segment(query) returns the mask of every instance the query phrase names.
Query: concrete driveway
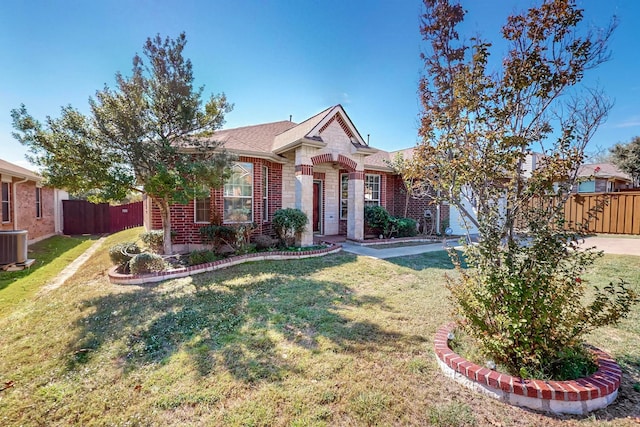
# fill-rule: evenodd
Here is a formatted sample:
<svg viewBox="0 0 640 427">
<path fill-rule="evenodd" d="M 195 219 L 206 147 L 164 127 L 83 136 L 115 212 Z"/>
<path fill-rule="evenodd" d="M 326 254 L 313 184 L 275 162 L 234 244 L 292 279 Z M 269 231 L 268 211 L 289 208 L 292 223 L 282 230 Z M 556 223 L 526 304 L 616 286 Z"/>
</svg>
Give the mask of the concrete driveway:
<svg viewBox="0 0 640 427">
<path fill-rule="evenodd" d="M 597 249 L 609 254 L 631 255 L 640 256 L 640 236 L 616 237 L 607 237 L 595 236 L 586 238 L 584 243 L 580 246 L 587 247 L 595 246 Z"/>
</svg>

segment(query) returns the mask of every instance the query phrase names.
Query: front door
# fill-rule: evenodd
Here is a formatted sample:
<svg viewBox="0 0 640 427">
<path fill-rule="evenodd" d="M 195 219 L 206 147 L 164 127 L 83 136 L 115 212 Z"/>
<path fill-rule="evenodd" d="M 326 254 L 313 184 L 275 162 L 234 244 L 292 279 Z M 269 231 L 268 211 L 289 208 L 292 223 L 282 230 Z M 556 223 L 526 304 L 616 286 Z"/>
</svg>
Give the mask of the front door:
<svg viewBox="0 0 640 427">
<path fill-rule="evenodd" d="M 322 192 L 321 181 L 314 181 L 313 184 L 313 233 L 321 233 L 321 211 L 322 205 L 321 200 Z"/>
</svg>

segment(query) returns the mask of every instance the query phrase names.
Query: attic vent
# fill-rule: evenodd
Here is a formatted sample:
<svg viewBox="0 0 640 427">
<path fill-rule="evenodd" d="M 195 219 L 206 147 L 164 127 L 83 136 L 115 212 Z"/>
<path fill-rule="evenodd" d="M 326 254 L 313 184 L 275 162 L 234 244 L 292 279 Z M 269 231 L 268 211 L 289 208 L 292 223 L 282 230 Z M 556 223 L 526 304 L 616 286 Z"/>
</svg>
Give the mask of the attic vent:
<svg viewBox="0 0 640 427">
<path fill-rule="evenodd" d="M 353 133 L 340 113 L 336 113 L 319 131 L 319 133 L 321 133 L 325 130 L 332 124 L 335 119 L 338 123 L 349 138 L 354 138 L 354 134 Z"/>
<path fill-rule="evenodd" d="M 25 230 L 18 230 L 16 231 L 0 231 L 0 265 L 18 263 L 23 263 L 27 261 L 27 236 L 28 232 Z"/>
</svg>

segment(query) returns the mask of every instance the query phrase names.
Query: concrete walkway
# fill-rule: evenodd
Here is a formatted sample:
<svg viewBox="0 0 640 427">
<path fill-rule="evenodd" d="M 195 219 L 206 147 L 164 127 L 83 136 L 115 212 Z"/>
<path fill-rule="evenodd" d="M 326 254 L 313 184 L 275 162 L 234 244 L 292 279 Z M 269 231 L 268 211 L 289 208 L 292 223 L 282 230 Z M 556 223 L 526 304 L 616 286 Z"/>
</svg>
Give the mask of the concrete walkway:
<svg viewBox="0 0 640 427">
<path fill-rule="evenodd" d="M 377 249 L 373 246 L 363 246 L 346 241 L 341 243 L 344 251 L 363 256 L 367 256 L 380 259 L 383 259 L 414 255 L 441 250 L 445 249 L 444 243 L 440 242 L 421 245 L 382 249 Z M 608 254 L 615 254 L 640 256 L 640 239 L 632 236 L 628 237 L 604 237 L 596 236 L 586 238 L 581 247 L 591 247 L 595 246 L 597 250 L 601 250 Z M 447 243 L 449 248 L 458 246 L 458 239 L 449 239 Z"/>
<path fill-rule="evenodd" d="M 640 239 L 638 236 L 620 237 L 607 237 L 595 236 L 586 238 L 584 243 L 580 245 L 583 247 L 596 247 L 596 249 L 601 250 L 608 254 L 633 255 L 640 256 Z"/>
<path fill-rule="evenodd" d="M 415 255 L 424 253 L 444 250 L 445 246 L 443 242 L 431 243 L 426 244 L 391 248 L 382 248 L 376 249 L 375 246 L 363 246 L 346 241 L 341 244 L 344 251 L 363 256 L 366 256 L 374 258 L 383 259 Z M 456 246 L 459 239 L 451 239 L 447 241 L 449 247 Z"/>
<path fill-rule="evenodd" d="M 53 280 L 48 283 L 39 291 L 38 295 L 43 295 L 61 286 L 92 256 L 103 243 L 107 236 L 103 236 L 96 241 L 82 254 L 61 271 Z"/>
</svg>

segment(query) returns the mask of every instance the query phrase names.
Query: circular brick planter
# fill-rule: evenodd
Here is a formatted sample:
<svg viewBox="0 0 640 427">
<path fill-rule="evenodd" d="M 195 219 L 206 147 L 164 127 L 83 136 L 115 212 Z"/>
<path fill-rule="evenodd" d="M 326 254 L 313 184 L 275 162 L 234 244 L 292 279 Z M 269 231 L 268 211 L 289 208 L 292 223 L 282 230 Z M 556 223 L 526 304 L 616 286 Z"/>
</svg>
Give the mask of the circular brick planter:
<svg viewBox="0 0 640 427">
<path fill-rule="evenodd" d="M 571 381 L 554 381 L 526 380 L 494 371 L 467 361 L 451 350 L 448 344 L 448 336 L 455 324 L 451 323 L 438 329 L 435 339 L 435 351 L 439 365 L 446 375 L 473 390 L 514 405 L 547 412 L 584 415 L 594 410 L 606 407 L 616 399 L 622 375 L 621 369 L 609 355 L 597 349 L 593 349 L 597 359 L 598 371 L 591 376 Z"/>
<path fill-rule="evenodd" d="M 203 264 L 154 273 L 137 275 L 116 273 L 117 266 L 109 270 L 108 275 L 110 282 L 116 284 L 140 284 L 158 282 L 166 280 L 190 276 L 196 274 L 212 271 L 248 262 L 271 260 L 288 260 L 299 259 L 323 256 L 339 252 L 343 248 L 339 245 L 335 245 L 321 249 L 295 252 L 289 251 L 279 251 L 258 253 L 254 253 L 232 257 Z"/>
</svg>

